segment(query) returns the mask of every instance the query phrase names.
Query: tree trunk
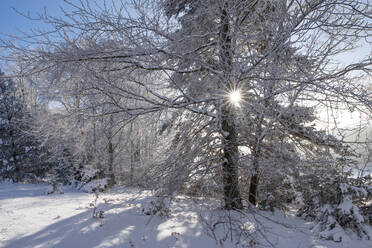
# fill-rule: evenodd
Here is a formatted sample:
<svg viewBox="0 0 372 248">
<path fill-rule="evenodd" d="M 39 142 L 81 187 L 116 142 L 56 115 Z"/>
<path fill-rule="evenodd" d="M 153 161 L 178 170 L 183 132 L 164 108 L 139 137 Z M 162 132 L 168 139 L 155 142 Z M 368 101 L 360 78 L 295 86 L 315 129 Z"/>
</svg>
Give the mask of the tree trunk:
<svg viewBox="0 0 372 248">
<path fill-rule="evenodd" d="M 260 159 L 262 155 L 261 148 L 261 144 L 264 137 L 263 132 L 263 124 L 264 118 L 262 113 L 257 119 L 256 122 L 257 123 L 255 135 L 255 143 L 254 143 L 251 151 L 252 157 L 252 174 L 250 183 L 249 194 L 249 202 L 255 206 L 258 202 L 257 198 L 259 179 L 259 173 Z M 265 104 L 266 108 L 268 106 L 268 102 L 266 102 Z"/>
<path fill-rule="evenodd" d="M 256 204 L 257 206 L 257 193 L 259 181 L 258 168 L 258 159 L 256 158 L 254 158 L 253 165 L 253 170 L 250 182 L 249 195 L 249 199 L 248 199 L 251 204 L 255 206 Z"/>
<path fill-rule="evenodd" d="M 131 141 L 131 151 L 130 168 L 130 185 L 133 185 L 134 183 L 134 168 L 137 167 L 140 161 L 140 152 L 141 154 L 140 148 L 140 144 L 138 140 L 136 143 L 132 140 Z"/>
<path fill-rule="evenodd" d="M 238 169 L 237 165 L 239 154 L 237 143 L 236 131 L 231 114 L 227 106 L 224 106 L 222 112 L 222 130 L 224 138 L 223 141 L 223 175 L 224 193 L 225 209 L 229 210 L 234 209 L 242 209 L 243 207 L 240 193 L 238 175 Z"/>
<path fill-rule="evenodd" d="M 108 184 L 110 188 L 111 187 L 115 185 L 115 178 L 113 169 L 114 165 L 114 150 L 113 139 L 113 135 L 112 131 L 114 123 L 113 117 L 111 114 L 110 119 L 110 124 L 108 138 L 108 172 L 109 180 Z"/>
<path fill-rule="evenodd" d="M 237 140 L 236 128 L 234 122 L 232 110 L 225 101 L 222 106 L 221 113 L 221 124 L 223 140 L 223 175 L 224 193 L 225 209 L 229 210 L 234 209 L 242 209 L 243 207 L 239 188 L 238 169 L 237 163 L 238 163 L 239 154 Z M 225 85 L 226 89 L 230 86 L 234 87 L 231 83 L 232 62 L 231 45 L 230 29 L 229 16 L 227 12 L 228 6 L 227 0 L 221 10 L 220 44 L 220 60 L 224 73 Z"/>
<path fill-rule="evenodd" d="M 108 169 L 109 183 L 108 181 L 109 187 L 111 187 L 115 185 L 115 179 L 113 170 L 114 156 L 114 150 L 111 138 L 108 143 Z"/>
</svg>

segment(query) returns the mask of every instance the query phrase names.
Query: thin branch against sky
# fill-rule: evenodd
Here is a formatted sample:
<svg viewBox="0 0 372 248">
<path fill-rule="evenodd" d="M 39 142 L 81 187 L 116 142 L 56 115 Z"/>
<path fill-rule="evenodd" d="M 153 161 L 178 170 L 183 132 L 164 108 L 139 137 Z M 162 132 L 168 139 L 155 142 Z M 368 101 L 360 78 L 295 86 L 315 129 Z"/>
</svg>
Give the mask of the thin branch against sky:
<svg viewBox="0 0 372 248">
<path fill-rule="evenodd" d="M 32 21 L 21 15 L 20 12 L 36 19 L 41 14 L 45 14 L 52 16 L 64 16 L 61 8 L 68 10 L 72 8 L 63 0 L 1 0 L 0 17 L 0 38 L 4 39 L 7 35 L 11 35 L 19 36 L 21 32 L 29 33 L 33 29 L 48 29 L 48 25 L 40 21 Z M 346 52 L 337 56 L 335 59 L 336 62 L 346 63 L 355 62 L 366 58 L 372 53 L 372 41 L 368 40 L 361 43 L 358 48 L 351 52 Z M 105 2 L 101 0 L 93 2 L 99 4 Z M 80 1 L 78 0 L 71 0 L 72 3 Z"/>
</svg>

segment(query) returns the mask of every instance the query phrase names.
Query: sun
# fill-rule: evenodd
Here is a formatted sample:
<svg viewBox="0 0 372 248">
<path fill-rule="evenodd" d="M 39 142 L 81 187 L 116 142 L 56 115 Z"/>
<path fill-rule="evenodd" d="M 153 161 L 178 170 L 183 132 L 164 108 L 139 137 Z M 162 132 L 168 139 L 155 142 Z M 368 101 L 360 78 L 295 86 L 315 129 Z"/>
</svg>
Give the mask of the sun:
<svg viewBox="0 0 372 248">
<path fill-rule="evenodd" d="M 228 93 L 229 102 L 233 105 L 239 107 L 240 105 L 240 103 L 242 99 L 242 95 L 240 91 L 241 90 L 235 89 L 237 90 L 233 90 Z"/>
</svg>

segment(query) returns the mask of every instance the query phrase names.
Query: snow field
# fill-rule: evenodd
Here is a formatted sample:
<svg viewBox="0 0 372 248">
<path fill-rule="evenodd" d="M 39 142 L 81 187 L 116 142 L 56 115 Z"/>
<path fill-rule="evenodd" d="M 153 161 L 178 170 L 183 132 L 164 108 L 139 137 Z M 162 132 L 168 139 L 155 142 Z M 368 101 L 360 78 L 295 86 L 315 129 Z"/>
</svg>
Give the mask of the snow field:
<svg viewBox="0 0 372 248">
<path fill-rule="evenodd" d="M 78 192 L 72 189 L 65 188 L 65 194 L 45 195 L 48 185 L 33 185 L 1 183 L 0 188 L 0 247 L 19 248 L 59 248 L 70 247 L 89 248 L 93 247 L 102 248 L 124 247 L 133 248 L 165 248 L 170 247 L 189 248 L 200 247 L 205 248 L 212 247 L 268 247 L 272 245 L 279 248 L 334 248 L 339 247 L 362 248 L 372 248 L 372 241 L 351 240 L 339 243 L 331 241 L 320 240 L 311 233 L 310 229 L 316 223 L 306 222 L 299 218 L 295 217 L 293 211 L 286 214 L 261 212 L 254 214 L 219 211 L 217 202 L 198 199 L 192 199 L 179 196 L 171 205 L 172 213 L 170 218 L 151 217 L 143 214 L 142 209 L 153 197 L 149 192 L 131 188 L 118 188 L 110 193 L 100 194 L 96 202 L 94 194 Z M 233 228 L 242 227 L 247 230 L 248 236 L 239 238 L 236 234 L 229 231 L 229 227 Z M 97 212 L 103 210 L 103 218 L 92 218 L 94 206 Z M 229 226 L 229 220 L 235 220 L 235 224 Z"/>
</svg>

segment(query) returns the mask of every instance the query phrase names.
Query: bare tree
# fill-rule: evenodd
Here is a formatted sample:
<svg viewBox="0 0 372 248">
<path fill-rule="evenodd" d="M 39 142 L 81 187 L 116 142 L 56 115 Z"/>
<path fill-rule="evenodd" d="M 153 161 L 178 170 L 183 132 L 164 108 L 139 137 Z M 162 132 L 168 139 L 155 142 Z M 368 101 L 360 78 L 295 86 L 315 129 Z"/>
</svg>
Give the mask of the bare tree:
<svg viewBox="0 0 372 248">
<path fill-rule="evenodd" d="M 14 43 L 3 40 L 2 45 L 13 51 L 12 55 L 25 62 L 28 66 L 23 72 L 30 74 L 46 73 L 53 76 L 50 83 L 63 85 L 70 95 L 79 98 L 80 94 L 105 96 L 98 104 L 105 107 L 101 114 L 119 115 L 128 122 L 140 116 L 167 110 L 180 111 L 193 118 L 180 120 L 196 135 L 188 139 L 190 149 L 199 153 L 180 152 L 179 157 L 187 156 L 189 163 L 176 159 L 183 171 L 181 184 L 195 172 L 192 166 L 211 163 L 210 155 L 215 157 L 214 166 L 222 168 L 224 204 L 226 209 L 239 209 L 243 207 L 239 186 L 240 149 L 248 148 L 252 172 L 249 201 L 256 205 L 260 163 L 275 154 L 274 144 L 267 140 L 278 132 L 298 147 L 303 156 L 331 149 L 338 152 L 343 149 L 342 142 L 310 125 L 313 120 L 309 106 L 334 108 L 349 106 L 371 116 L 371 92 L 364 89 L 366 85 L 359 79 L 362 74 L 370 72 L 371 56 L 356 63 L 337 64 L 333 62 L 335 56 L 354 49 L 362 39 L 370 37 L 372 8 L 369 1 L 335 0 L 301 0 L 297 1 L 271 0 L 166 1 L 142 0 L 104 2 L 103 6 L 92 6 L 88 1 L 80 0 L 77 4 L 66 1 L 74 11 L 65 13 L 64 19 L 42 15 L 38 19 L 52 25 L 54 29 L 49 32 L 36 32 L 24 38 L 31 46 L 18 48 Z M 86 113 L 95 106 L 86 101 L 85 109 L 80 109 L 78 113 Z M 195 119 L 206 126 L 191 126 Z M 316 144 L 323 149 L 311 148 L 311 144 Z M 186 143 L 187 137 L 178 137 Z M 196 140 L 197 135 L 204 139 Z"/>
</svg>

